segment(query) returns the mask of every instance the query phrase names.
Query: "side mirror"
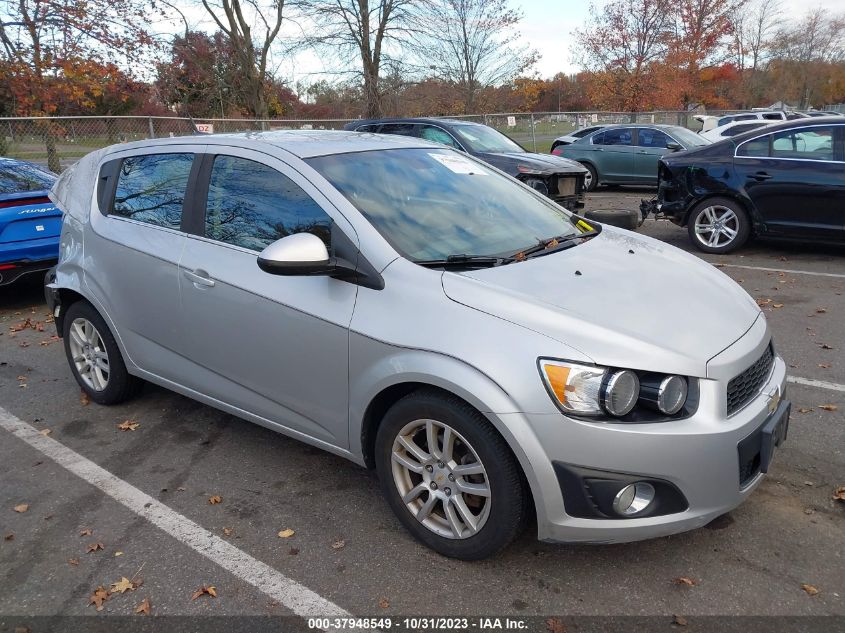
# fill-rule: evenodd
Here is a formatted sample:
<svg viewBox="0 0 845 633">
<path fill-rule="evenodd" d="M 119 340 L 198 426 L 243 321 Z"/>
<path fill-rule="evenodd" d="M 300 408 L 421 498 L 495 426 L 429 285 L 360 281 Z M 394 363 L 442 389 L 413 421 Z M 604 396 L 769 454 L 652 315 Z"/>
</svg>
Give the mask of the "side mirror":
<svg viewBox="0 0 845 633">
<path fill-rule="evenodd" d="M 677 151 L 683 149 L 683 148 L 679 143 L 675 142 L 669 142 L 666 144 L 666 148 L 671 151 Z"/>
<path fill-rule="evenodd" d="M 262 270 L 271 274 L 282 275 L 328 275 L 336 272 L 336 267 L 323 241 L 318 237 L 310 233 L 297 233 L 280 239 L 267 246 L 259 255 L 257 261 L 258 265 Z"/>
</svg>

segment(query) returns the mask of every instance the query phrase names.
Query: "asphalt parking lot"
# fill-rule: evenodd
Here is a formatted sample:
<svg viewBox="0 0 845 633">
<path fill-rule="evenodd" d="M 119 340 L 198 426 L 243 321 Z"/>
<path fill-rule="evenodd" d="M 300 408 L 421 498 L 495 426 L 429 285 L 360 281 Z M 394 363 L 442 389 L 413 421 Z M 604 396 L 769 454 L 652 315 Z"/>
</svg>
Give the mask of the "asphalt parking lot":
<svg viewBox="0 0 845 633">
<path fill-rule="evenodd" d="M 61 342 L 55 338 L 38 278 L 0 291 L 0 408 L 0 506 L 0 632 L 17 616 L 132 614 L 147 601 L 152 615 L 282 615 L 322 609 L 378 617 L 417 615 L 515 616 L 664 615 L 669 629 L 674 615 L 845 616 L 845 503 L 832 498 L 845 479 L 845 248 L 754 242 L 735 255 L 703 257 L 743 286 L 763 307 L 792 378 L 787 392 L 794 405 L 788 442 L 777 452 L 771 474 L 744 505 L 707 527 L 689 533 L 644 542 L 609 546 L 578 546 L 538 543 L 530 529 L 502 555 L 476 564 L 445 559 L 419 545 L 400 526 L 381 497 L 375 475 L 341 459 L 149 384 L 131 403 L 109 408 L 85 402 L 67 367 Z M 592 193 L 590 207 L 636 206 L 649 190 L 627 189 Z M 639 231 L 691 251 L 685 231 L 663 221 L 648 220 Z M 108 594 L 100 612 L 90 600 L 99 586 L 107 590 L 124 577 L 133 588 Z M 653 322 L 653 328 L 695 327 L 695 314 L 685 323 Z M 216 594 L 191 598 L 204 587 L 213 587 Z"/>
</svg>

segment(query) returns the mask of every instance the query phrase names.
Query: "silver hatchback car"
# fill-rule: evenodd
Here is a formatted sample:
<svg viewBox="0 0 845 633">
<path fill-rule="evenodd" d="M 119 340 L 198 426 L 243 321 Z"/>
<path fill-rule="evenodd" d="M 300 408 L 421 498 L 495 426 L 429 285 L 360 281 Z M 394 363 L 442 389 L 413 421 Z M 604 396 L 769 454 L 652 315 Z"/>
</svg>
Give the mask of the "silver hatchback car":
<svg viewBox="0 0 845 633">
<path fill-rule="evenodd" d="M 62 175 L 50 195 L 64 214 L 59 263 L 47 280 L 46 290 L 74 377 L 95 403 L 113 404 L 130 397 L 145 380 L 378 470 L 386 499 L 403 525 L 426 545 L 452 558 L 476 559 L 488 556 L 510 543 L 533 513 L 542 540 L 603 543 L 637 540 L 696 528 L 739 505 L 757 485 L 787 432 L 790 404 L 783 398 L 786 374 L 760 307 L 732 280 L 703 261 L 651 238 L 585 221 L 487 164 L 440 145 L 398 136 L 316 131 L 174 138 L 119 145 L 91 153 Z"/>
</svg>

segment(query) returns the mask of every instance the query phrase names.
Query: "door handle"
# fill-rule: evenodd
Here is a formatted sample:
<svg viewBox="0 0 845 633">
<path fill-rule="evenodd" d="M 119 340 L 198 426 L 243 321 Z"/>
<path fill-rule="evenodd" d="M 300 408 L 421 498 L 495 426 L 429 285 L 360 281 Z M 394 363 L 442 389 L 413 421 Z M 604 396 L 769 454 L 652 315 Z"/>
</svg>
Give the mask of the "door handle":
<svg viewBox="0 0 845 633">
<path fill-rule="evenodd" d="M 761 171 L 754 174 L 750 174 L 747 178 L 752 179 L 759 181 L 764 181 L 773 177 L 769 174 Z"/>
<path fill-rule="evenodd" d="M 196 287 L 215 287 L 215 282 L 208 275 L 206 271 L 199 269 L 192 271 L 187 270 L 183 271 L 184 276 L 192 282 Z"/>
</svg>

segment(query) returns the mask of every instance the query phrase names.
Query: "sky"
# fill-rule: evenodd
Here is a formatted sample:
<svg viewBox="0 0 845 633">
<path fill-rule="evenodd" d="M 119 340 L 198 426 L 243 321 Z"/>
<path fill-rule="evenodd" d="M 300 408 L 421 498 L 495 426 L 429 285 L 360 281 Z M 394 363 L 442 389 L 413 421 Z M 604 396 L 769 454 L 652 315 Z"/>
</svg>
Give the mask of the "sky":
<svg viewBox="0 0 845 633">
<path fill-rule="evenodd" d="M 561 71 L 571 74 L 579 70 L 571 55 L 572 32 L 588 22 L 590 0 L 511 0 L 511 6 L 522 9 L 523 17 L 520 27 L 522 43 L 539 51 L 541 58 L 534 70 L 542 77 L 549 78 Z M 322 59 L 313 52 L 301 52 L 294 58 L 278 56 L 276 60 L 276 74 L 295 88 L 298 82 L 312 83 L 321 79 L 333 79 L 332 71 L 337 71 L 331 60 Z M 845 12 L 845 0 L 782 0 L 784 16 L 799 17 L 807 10 L 820 6 L 832 12 Z M 183 7 L 192 28 L 200 28 L 209 32 L 214 30 L 214 25 L 198 2 L 188 8 L 188 2 L 176 0 L 177 4 Z M 177 32 L 184 28 L 180 22 L 170 27 L 161 24 L 157 30 Z M 610 0 L 593 0 L 596 5 L 600 7 Z M 297 31 L 287 30 L 288 35 L 294 35 Z"/>
</svg>

